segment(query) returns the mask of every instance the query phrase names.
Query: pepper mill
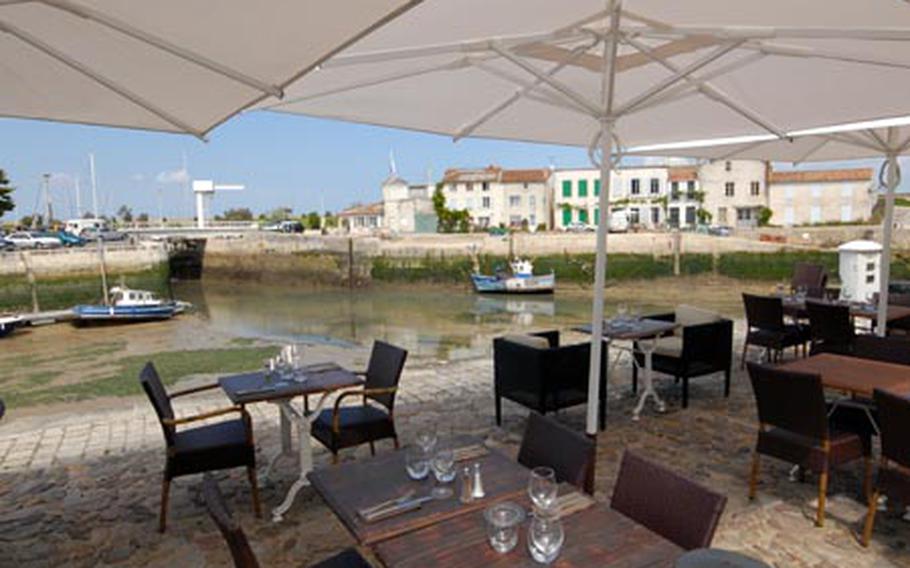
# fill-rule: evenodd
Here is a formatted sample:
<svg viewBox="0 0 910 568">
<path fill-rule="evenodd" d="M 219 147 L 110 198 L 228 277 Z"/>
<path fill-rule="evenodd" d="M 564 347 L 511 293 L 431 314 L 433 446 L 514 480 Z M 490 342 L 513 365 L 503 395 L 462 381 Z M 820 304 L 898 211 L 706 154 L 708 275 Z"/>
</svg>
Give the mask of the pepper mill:
<svg viewBox="0 0 910 568">
<path fill-rule="evenodd" d="M 472 495 L 473 499 L 481 499 L 485 497 L 485 493 L 482 482 L 480 467 L 479 463 L 474 464 L 473 486 Z"/>
<path fill-rule="evenodd" d="M 460 502 L 465 504 L 473 501 L 474 496 L 472 476 L 470 468 L 464 466 L 462 473 L 462 483 L 460 497 Z"/>
</svg>

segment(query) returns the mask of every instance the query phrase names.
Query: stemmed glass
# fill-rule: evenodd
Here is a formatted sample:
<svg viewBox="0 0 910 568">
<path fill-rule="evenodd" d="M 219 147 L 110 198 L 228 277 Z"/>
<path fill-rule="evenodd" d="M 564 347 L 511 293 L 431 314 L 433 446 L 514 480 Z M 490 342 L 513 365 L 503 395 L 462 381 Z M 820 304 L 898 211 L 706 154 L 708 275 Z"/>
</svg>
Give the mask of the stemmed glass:
<svg viewBox="0 0 910 568">
<path fill-rule="evenodd" d="M 437 500 L 449 498 L 453 495 L 453 490 L 445 485 L 450 483 L 456 478 L 456 472 L 454 454 L 454 449 L 447 444 L 437 444 L 436 448 L 431 461 L 431 467 L 438 485 L 432 489 L 431 495 Z"/>
<path fill-rule="evenodd" d="M 557 516 L 547 517 L 536 514 L 531 520 L 527 541 L 528 549 L 533 559 L 538 563 L 549 564 L 557 558 L 565 539 L 565 534 L 562 523 Z"/>
<path fill-rule="evenodd" d="M 557 499 L 557 486 L 554 469 L 548 467 L 536 467 L 531 470 L 528 485 L 528 493 L 534 506 L 535 512 L 534 516 L 548 515 L 554 507 Z"/>
</svg>

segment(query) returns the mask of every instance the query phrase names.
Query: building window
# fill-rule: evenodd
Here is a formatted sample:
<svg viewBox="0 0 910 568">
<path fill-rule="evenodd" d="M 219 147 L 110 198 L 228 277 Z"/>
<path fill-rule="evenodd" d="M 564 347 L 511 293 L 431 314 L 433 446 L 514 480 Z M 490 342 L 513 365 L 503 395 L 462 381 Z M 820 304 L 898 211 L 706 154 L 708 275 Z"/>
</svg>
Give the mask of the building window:
<svg viewBox="0 0 910 568">
<path fill-rule="evenodd" d="M 600 221 L 600 212 L 599 208 L 595 208 L 594 213 L 594 223 L 595 225 L 599 225 Z"/>
<path fill-rule="evenodd" d="M 482 182 L 482 191 L 488 191 L 489 189 L 489 183 L 487 182 Z"/>
<path fill-rule="evenodd" d="M 631 181 L 631 186 L 630 193 L 633 195 L 639 195 L 640 193 L 640 180 L 637 178 L 633 178 Z"/>
<path fill-rule="evenodd" d="M 594 195 L 599 197 L 601 188 L 601 183 L 599 179 L 595 179 L 594 182 Z"/>
<path fill-rule="evenodd" d="M 571 180 L 564 180 L 562 183 L 562 196 L 568 198 L 572 196 L 572 184 Z"/>
<path fill-rule="evenodd" d="M 571 224 L 572 220 L 572 213 L 570 208 L 567 207 L 562 209 L 562 226 L 566 227 Z"/>
<path fill-rule="evenodd" d="M 678 207 L 668 208 L 668 223 L 670 227 L 679 227 L 680 217 L 680 211 Z"/>
<path fill-rule="evenodd" d="M 651 207 L 651 224 L 656 225 L 660 223 L 660 207 Z"/>
<path fill-rule="evenodd" d="M 694 193 L 696 189 L 696 185 L 694 180 L 691 180 L 687 182 L 687 191 L 690 195 Z"/>
<path fill-rule="evenodd" d="M 660 190 L 660 183 L 658 178 L 650 178 L 650 192 L 652 195 L 659 194 Z"/>
<path fill-rule="evenodd" d="M 485 216 L 481 217 L 478 217 L 477 221 L 479 226 L 482 228 L 488 228 L 490 223 L 490 218 Z"/>
<path fill-rule="evenodd" d="M 487 209 L 489 209 L 491 205 L 490 204 L 491 201 L 489 196 L 485 196 L 483 197 L 482 198 L 482 208 Z"/>
<path fill-rule="evenodd" d="M 528 189 L 529 185 L 527 182 L 524 182 L 523 184 L 523 188 L 526 189 Z"/>
<path fill-rule="evenodd" d="M 725 164 L 725 171 L 727 172 L 731 172 L 732 168 L 732 164 L 731 161 L 726 161 Z"/>
<path fill-rule="evenodd" d="M 639 209 L 635 208 L 629 208 L 629 220 L 630 224 L 636 225 L 640 224 L 640 216 Z"/>
<path fill-rule="evenodd" d="M 750 195 L 753 196 L 759 196 L 760 194 L 760 182 L 756 181 L 752 181 L 750 184 Z"/>
<path fill-rule="evenodd" d="M 529 224 L 531 228 L 536 228 L 537 225 L 536 220 L 536 215 L 532 214 L 529 217 Z"/>
<path fill-rule="evenodd" d="M 719 207 L 717 211 L 717 217 L 718 223 L 723 224 L 727 223 L 727 207 Z"/>
<path fill-rule="evenodd" d="M 750 221 L 752 218 L 752 208 L 737 208 L 737 221 Z"/>
<path fill-rule="evenodd" d="M 510 226 L 516 227 L 521 225 L 522 219 L 520 215 L 511 215 L 510 218 Z"/>
<path fill-rule="evenodd" d="M 587 197 L 588 193 L 588 180 L 578 180 L 578 197 Z"/>
<path fill-rule="evenodd" d="M 580 209 L 578 213 L 578 218 L 579 222 L 583 223 L 587 223 L 588 221 L 588 211 L 585 209 Z"/>
<path fill-rule="evenodd" d="M 533 210 L 536 206 L 536 198 L 534 195 L 530 195 L 529 197 L 528 195 L 528 202 L 529 208 Z"/>
<path fill-rule="evenodd" d="M 671 184 L 671 189 L 670 196 L 671 200 L 677 200 L 680 198 L 679 183 L 680 182 L 674 181 Z"/>
<path fill-rule="evenodd" d="M 686 225 L 694 225 L 696 222 L 696 208 L 691 206 L 686 208 L 685 213 L 685 221 Z"/>
<path fill-rule="evenodd" d="M 519 207 L 521 204 L 521 196 L 514 195 L 509 197 L 509 206 L 512 207 Z"/>
<path fill-rule="evenodd" d="M 469 182 L 465 184 L 465 187 L 466 191 L 473 191 L 474 187 L 472 182 Z"/>
<path fill-rule="evenodd" d="M 733 182 L 726 182 L 725 185 L 725 196 L 728 197 L 734 197 L 735 195 L 735 183 Z"/>
<path fill-rule="evenodd" d="M 455 192 L 456 190 L 456 184 L 453 183 L 448 185 L 448 190 L 451 192 Z"/>
</svg>

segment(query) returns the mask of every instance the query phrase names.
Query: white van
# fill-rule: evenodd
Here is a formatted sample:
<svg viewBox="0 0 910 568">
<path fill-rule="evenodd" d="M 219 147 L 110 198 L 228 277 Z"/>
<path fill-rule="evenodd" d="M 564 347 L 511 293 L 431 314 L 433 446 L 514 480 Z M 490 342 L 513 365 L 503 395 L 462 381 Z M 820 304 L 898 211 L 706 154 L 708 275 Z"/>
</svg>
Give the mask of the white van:
<svg viewBox="0 0 910 568">
<path fill-rule="evenodd" d="M 612 210 L 611 212 L 609 228 L 610 232 L 619 233 L 629 232 L 630 224 L 628 213 L 626 209 L 619 209 L 617 210 Z"/>
<path fill-rule="evenodd" d="M 65 227 L 65 231 L 76 236 L 80 236 L 85 230 L 100 231 L 107 229 L 107 224 L 104 219 L 90 218 L 86 218 L 84 219 L 73 219 L 66 221 Z"/>
</svg>

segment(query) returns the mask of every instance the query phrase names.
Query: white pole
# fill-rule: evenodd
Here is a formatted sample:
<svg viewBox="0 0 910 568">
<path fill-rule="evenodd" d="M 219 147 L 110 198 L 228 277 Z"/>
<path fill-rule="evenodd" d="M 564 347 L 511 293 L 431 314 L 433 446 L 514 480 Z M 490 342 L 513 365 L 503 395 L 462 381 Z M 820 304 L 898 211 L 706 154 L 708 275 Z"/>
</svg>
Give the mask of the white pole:
<svg viewBox="0 0 910 568">
<path fill-rule="evenodd" d="M 74 181 L 75 198 L 76 214 L 76 218 L 81 218 L 82 216 L 81 196 L 79 175 L 76 175 Z"/>
<path fill-rule="evenodd" d="M 883 246 L 880 270 L 880 286 L 876 332 L 880 336 L 885 336 L 887 327 L 887 315 L 889 292 L 892 235 L 894 222 L 893 218 L 896 187 L 898 183 L 898 164 L 897 155 L 891 151 L 887 156 L 887 189 L 885 201 L 885 217 L 883 223 Z"/>
<path fill-rule="evenodd" d="M 612 164 L 613 124 L 612 113 L 615 77 L 615 66 L 621 5 L 621 0 L 609 0 L 608 11 L 610 18 L 610 32 L 604 44 L 604 61 L 602 93 L 603 115 L 600 122 L 601 136 L 601 161 L 600 165 L 601 187 L 599 198 L 599 217 L 597 225 L 594 292 L 592 306 L 591 355 L 589 365 L 589 376 L 586 433 L 594 437 L 599 430 L 601 364 L 603 345 L 604 292 L 606 273 L 606 257 L 609 216 L 609 200 Z"/>
<path fill-rule="evenodd" d="M 90 173 L 92 192 L 92 201 L 94 218 L 99 218 L 99 214 L 97 196 L 96 178 L 94 157 L 93 153 L 90 153 L 89 156 Z"/>
</svg>

